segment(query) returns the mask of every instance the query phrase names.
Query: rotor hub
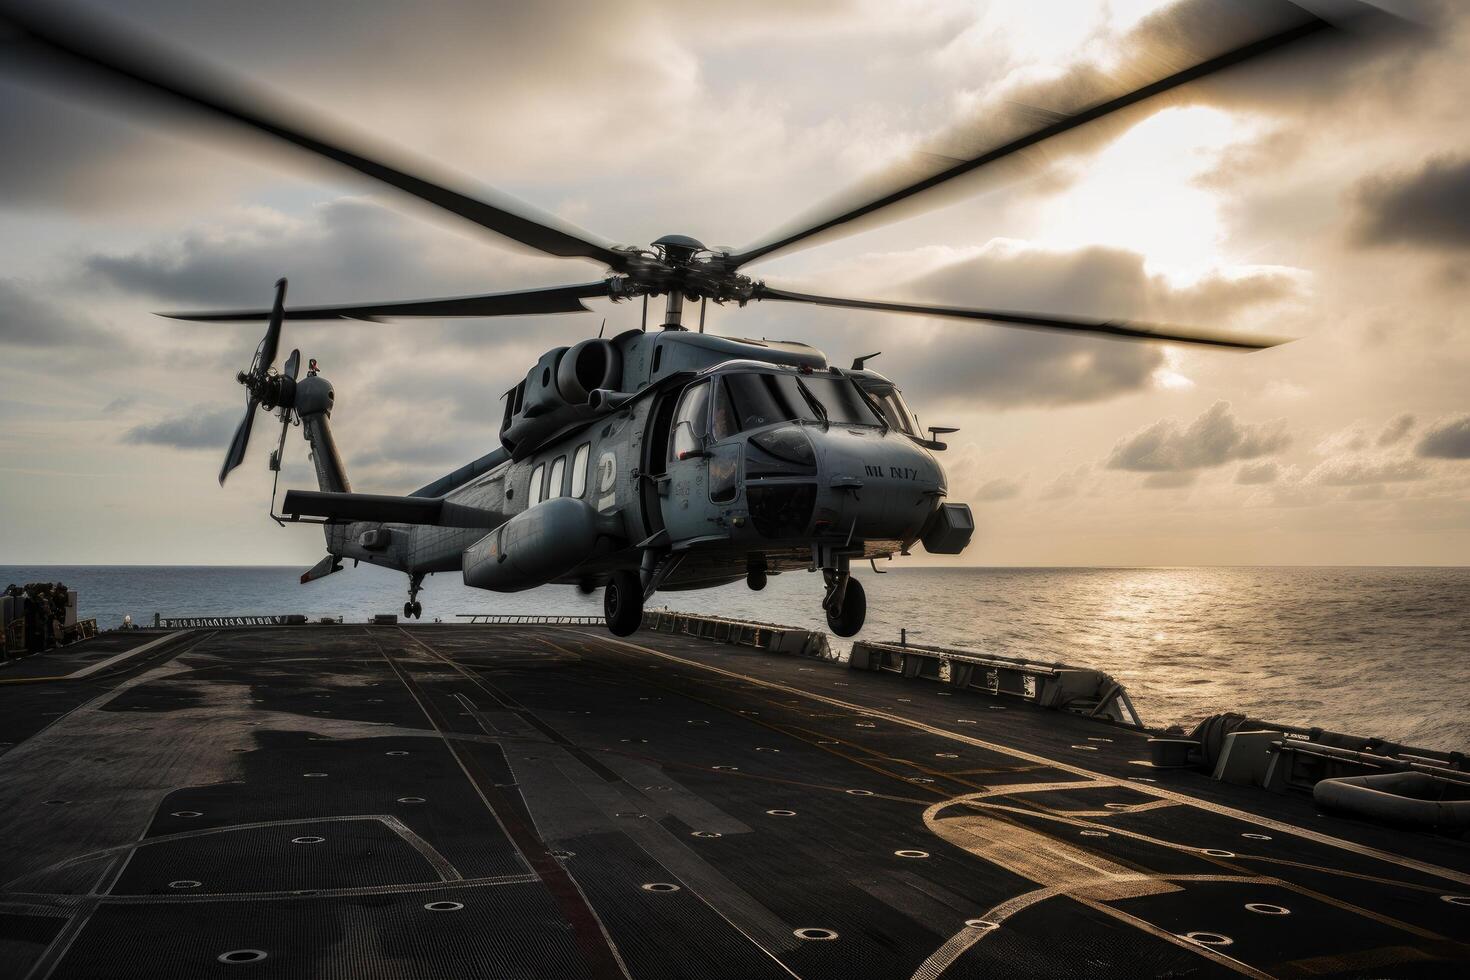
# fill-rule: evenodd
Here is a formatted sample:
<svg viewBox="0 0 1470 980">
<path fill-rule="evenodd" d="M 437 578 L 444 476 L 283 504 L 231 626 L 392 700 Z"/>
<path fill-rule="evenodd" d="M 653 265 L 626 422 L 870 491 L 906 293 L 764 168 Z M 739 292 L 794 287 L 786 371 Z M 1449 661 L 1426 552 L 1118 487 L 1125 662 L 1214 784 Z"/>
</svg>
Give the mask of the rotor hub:
<svg viewBox="0 0 1470 980">
<path fill-rule="evenodd" d="M 673 234 L 662 237 L 651 243 L 665 261 L 678 266 L 688 266 L 696 255 L 707 250 L 703 243 L 689 236 Z"/>
</svg>

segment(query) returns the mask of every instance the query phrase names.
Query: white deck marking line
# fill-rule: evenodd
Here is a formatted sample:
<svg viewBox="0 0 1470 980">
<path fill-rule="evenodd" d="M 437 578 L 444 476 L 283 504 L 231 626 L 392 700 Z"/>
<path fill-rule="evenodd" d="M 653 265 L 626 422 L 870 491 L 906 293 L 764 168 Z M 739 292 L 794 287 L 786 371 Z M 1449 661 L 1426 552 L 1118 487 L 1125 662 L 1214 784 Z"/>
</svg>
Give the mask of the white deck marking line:
<svg viewBox="0 0 1470 980">
<path fill-rule="evenodd" d="M 760 679 L 681 657 L 613 637 L 599 637 L 585 634 L 603 642 L 614 644 L 669 661 L 797 695 L 998 753 L 1085 777 L 1104 785 L 1124 788 L 1194 807 L 1239 821 L 1271 829 L 1369 858 L 1462 884 L 1470 885 L 1470 875 L 1349 841 L 1226 806 L 1197 799 L 1150 784 L 1137 783 L 1099 773 L 1022 750 L 1004 746 L 889 713 L 881 709 L 863 706 L 776 682 Z"/>
<path fill-rule="evenodd" d="M 516 860 L 527 872 L 540 877 L 505 826 L 500 816 L 488 799 L 479 784 L 470 773 L 453 742 L 437 724 L 429 710 L 421 699 L 406 671 L 396 663 L 371 632 L 365 629 L 364 631 L 378 650 L 391 671 L 409 694 L 431 727 L 435 731 L 492 818 L 509 845 Z"/>
<path fill-rule="evenodd" d="M 404 838 L 406 843 L 415 848 L 435 870 L 441 873 L 441 880 L 446 882 L 462 880 L 462 876 L 447 859 L 393 815 L 373 814 L 349 814 L 233 824 L 141 838 L 135 841 L 83 853 L 26 873 L 5 883 L 6 894 L 10 892 L 11 886 L 26 879 L 56 871 L 78 863 L 82 863 L 117 854 L 131 855 L 144 847 L 212 835 L 274 827 L 364 821 L 378 821 Z"/>
<path fill-rule="evenodd" d="M 0 908 L 21 910 L 21 914 L 69 915 L 78 910 L 90 912 L 100 905 L 144 905 L 297 900 L 396 894 L 432 894 L 445 891 L 524 884 L 540 884 L 540 879 L 533 873 L 462 879 L 455 881 L 430 881 L 332 888 L 282 890 L 262 892 L 239 892 L 117 895 L 59 895 L 47 893 L 12 893 L 16 899 L 32 899 L 29 903 L 17 900 L 0 903 Z M 69 899 L 71 904 L 60 904 Z"/>
<path fill-rule="evenodd" d="M 194 628 L 168 633 L 153 640 L 89 665 L 70 674 L 41 677 L 0 678 L 0 685 L 12 685 L 79 680 L 90 676 L 112 665 L 147 653 L 167 641 L 186 637 L 195 632 Z"/>
<path fill-rule="evenodd" d="M 691 894 L 695 895 L 704 905 L 726 922 L 737 932 L 768 957 L 779 967 L 789 975 L 793 977 L 799 977 L 774 952 L 752 936 L 744 929 L 728 917 L 721 909 L 717 908 L 703 897 L 702 893 L 691 887 Z M 425 642 L 405 632 L 405 636 L 422 646 L 425 650 L 447 663 L 477 687 L 483 690 L 499 703 L 501 700 L 470 670 L 453 658 L 439 652 Z M 587 906 L 608 937 L 609 943 L 621 962 L 621 956 L 602 923 L 601 918 L 589 901 Z M 569 652 L 555 643 L 543 637 L 538 636 L 533 638 L 563 653 Z M 565 752 L 564 748 L 549 740 L 543 734 L 542 739 L 543 744 L 556 748 L 560 751 Z M 633 844 L 648 853 L 635 838 L 625 833 Z M 568 876 L 580 892 L 581 886 L 568 870 Z M 662 865 L 662 861 L 650 854 L 650 858 Z M 530 709 L 524 706 L 520 706 L 522 710 L 532 713 Z M 682 841 L 676 841 L 680 846 L 688 848 Z M 532 812 L 527 804 L 527 813 Z M 533 824 L 535 819 L 532 814 Z"/>
<path fill-rule="evenodd" d="M 632 975 L 615 940 L 586 894 L 581 884 L 567 867 L 563 866 L 562 872 L 580 897 L 583 905 L 595 923 L 613 960 L 624 977 L 631 979 Z M 401 626 L 397 629 L 404 638 L 418 646 L 436 660 L 448 666 L 456 673 L 490 695 L 494 701 L 501 702 L 487 686 L 452 658 L 441 653 L 425 641 L 418 638 Z M 525 794 L 518 786 L 513 789 L 521 799 L 522 806 L 531 822 L 533 833 L 542 844 L 547 843 L 525 799 Z M 493 807 L 485 799 L 485 804 L 501 827 L 502 831 L 515 848 L 518 856 L 529 866 L 529 860 L 523 856 Z M 461 761 L 461 767 L 484 801 L 484 795 Z M 396 672 L 401 670 L 384 651 L 384 656 Z M 451 754 L 459 761 L 458 752 L 450 745 Z M 433 726 L 433 720 L 425 709 L 425 715 Z M 476 722 L 484 733 L 485 729 L 476 717 Z M 405 682 L 405 686 L 413 693 L 412 687 Z M 445 744 L 449 745 L 449 739 L 445 736 Z M 539 872 L 535 872 L 539 880 Z"/>
</svg>

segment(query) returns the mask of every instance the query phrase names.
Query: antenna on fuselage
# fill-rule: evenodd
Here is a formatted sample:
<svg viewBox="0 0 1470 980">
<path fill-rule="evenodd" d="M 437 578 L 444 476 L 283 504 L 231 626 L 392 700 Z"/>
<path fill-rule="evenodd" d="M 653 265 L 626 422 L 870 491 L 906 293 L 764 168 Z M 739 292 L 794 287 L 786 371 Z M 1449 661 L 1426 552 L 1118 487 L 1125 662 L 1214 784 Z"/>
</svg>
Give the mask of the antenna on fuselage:
<svg viewBox="0 0 1470 980">
<path fill-rule="evenodd" d="M 648 304 L 648 296 L 645 292 L 642 299 L 642 317 L 641 328 L 642 332 L 646 332 L 647 328 Z"/>
<path fill-rule="evenodd" d="M 707 303 L 707 297 L 701 297 L 699 326 L 698 331 L 702 335 L 705 331 L 705 319 Z"/>
</svg>

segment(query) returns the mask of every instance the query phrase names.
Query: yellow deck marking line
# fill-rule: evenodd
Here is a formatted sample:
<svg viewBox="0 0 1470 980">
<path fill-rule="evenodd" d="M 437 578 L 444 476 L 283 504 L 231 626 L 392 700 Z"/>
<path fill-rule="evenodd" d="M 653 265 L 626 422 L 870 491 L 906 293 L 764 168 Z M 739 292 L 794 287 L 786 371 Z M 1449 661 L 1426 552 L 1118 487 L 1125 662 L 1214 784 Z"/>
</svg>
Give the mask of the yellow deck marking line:
<svg viewBox="0 0 1470 980">
<path fill-rule="evenodd" d="M 1130 914 L 1101 902 L 1075 895 L 1073 899 L 1084 905 L 1159 938 L 1193 952 L 1255 980 L 1272 980 L 1271 975 L 1234 958 L 1221 953 L 1215 948 L 1186 939 Z"/>
<path fill-rule="evenodd" d="M 1222 859 L 1204 854 L 1201 848 L 1153 837 L 1112 824 L 1102 825 L 1083 820 L 1071 819 L 1084 814 L 1047 810 L 1034 810 L 983 801 L 973 796 L 962 799 L 958 798 L 950 802 L 960 802 L 1022 816 L 1029 816 L 1056 821 L 1083 828 L 1098 829 L 1106 827 L 1108 833 L 1206 858 L 1212 863 L 1230 866 Z M 1349 877 L 1385 885 L 1434 894 L 1440 893 L 1442 889 L 1432 886 L 1283 859 L 1237 852 L 1237 859 L 1289 866 L 1340 877 Z M 1302 887 L 1278 879 L 1272 879 L 1284 887 L 1302 891 Z M 1112 815 L 1118 811 L 1107 811 L 1107 815 Z M 1304 890 L 1302 894 L 1316 894 Z"/>
<path fill-rule="evenodd" d="M 1008 747 L 889 713 L 881 709 L 868 707 L 688 659 L 613 637 L 600 637 L 584 634 L 598 641 L 617 645 L 671 662 L 782 691 L 977 747 L 1084 777 L 1102 785 L 1122 787 L 1159 798 L 1194 807 L 1255 826 L 1270 829 L 1369 858 L 1469 886 L 1470 875 L 1349 841 L 1223 805 L 1201 800 L 1151 784 L 1138 783 L 1099 773 L 1023 750 Z"/>
<path fill-rule="evenodd" d="M 1271 877 L 1271 884 L 1345 911 L 1431 941 L 1447 941 L 1446 937 L 1429 930 L 1319 892 L 1302 885 L 1282 879 Z M 1214 864 L 1234 870 L 1242 870 L 1230 861 L 1203 853 L 1203 849 L 1157 838 L 1111 825 L 1106 825 L 1109 833 L 1138 840 L 1165 848 L 1192 854 Z M 1098 828 L 1102 825 L 1039 811 L 984 802 L 967 797 L 958 797 L 948 802 L 960 805 L 971 803 L 984 808 L 1024 816 L 1031 816 L 1086 828 Z M 1308 865 L 1303 866 L 1327 874 L 1334 874 L 1334 869 Z M 932 808 L 925 815 L 926 827 L 930 822 L 929 813 L 938 811 Z M 1238 860 L 1252 860 L 1252 855 L 1240 854 Z"/>
<path fill-rule="evenodd" d="M 935 980 L 966 951 L 991 933 L 993 929 L 966 926 L 949 939 L 923 962 L 913 975 L 912 980 Z M 1038 903 L 1060 895 L 1067 894 L 1072 886 L 1046 886 L 1014 897 L 995 906 L 978 918 L 998 926 L 1014 915 Z M 1228 875 L 1168 875 L 1155 879 L 1173 884 L 1189 882 L 1223 882 L 1245 884 L 1268 883 L 1270 879 Z M 1083 886 L 1111 883 L 1104 878 L 1093 882 L 1082 882 Z M 1190 952 L 1197 952 L 1190 943 Z M 1139 878 L 1150 877 L 1139 874 Z"/>
</svg>

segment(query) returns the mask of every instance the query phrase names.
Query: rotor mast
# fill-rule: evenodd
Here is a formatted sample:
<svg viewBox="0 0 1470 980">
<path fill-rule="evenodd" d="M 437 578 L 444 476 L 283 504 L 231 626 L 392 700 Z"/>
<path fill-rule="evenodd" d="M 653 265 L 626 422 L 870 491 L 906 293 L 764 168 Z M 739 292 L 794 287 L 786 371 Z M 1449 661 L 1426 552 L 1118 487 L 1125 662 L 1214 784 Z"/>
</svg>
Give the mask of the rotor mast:
<svg viewBox="0 0 1470 980">
<path fill-rule="evenodd" d="M 677 287 L 669 291 L 667 295 L 665 318 L 662 329 L 669 330 L 683 330 L 682 319 L 684 300 L 684 295 Z"/>
</svg>

